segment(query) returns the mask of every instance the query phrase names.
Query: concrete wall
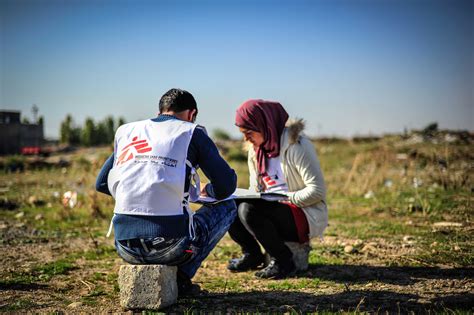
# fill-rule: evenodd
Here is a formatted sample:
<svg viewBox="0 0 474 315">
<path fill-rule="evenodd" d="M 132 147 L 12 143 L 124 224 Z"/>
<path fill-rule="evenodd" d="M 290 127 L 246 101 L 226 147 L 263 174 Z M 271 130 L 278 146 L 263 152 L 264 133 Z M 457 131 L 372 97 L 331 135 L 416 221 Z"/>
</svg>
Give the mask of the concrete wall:
<svg viewBox="0 0 474 315">
<path fill-rule="evenodd" d="M 31 146 L 41 146 L 44 140 L 43 127 L 42 125 L 32 124 L 22 124 L 16 123 L 14 124 L 0 124 L 0 155 L 13 154 L 19 154 L 22 147 Z"/>
<path fill-rule="evenodd" d="M 43 127 L 42 125 L 34 124 L 22 124 L 20 130 L 20 145 L 21 147 L 30 146 L 41 146 L 43 143 Z"/>
<path fill-rule="evenodd" d="M 0 111 L 0 124 L 19 124 L 20 122 L 20 112 L 16 111 Z"/>
<path fill-rule="evenodd" d="M 20 145 L 21 141 L 20 134 L 21 124 L 0 124 L 0 155 L 11 154 L 15 154 L 20 153 Z"/>
</svg>

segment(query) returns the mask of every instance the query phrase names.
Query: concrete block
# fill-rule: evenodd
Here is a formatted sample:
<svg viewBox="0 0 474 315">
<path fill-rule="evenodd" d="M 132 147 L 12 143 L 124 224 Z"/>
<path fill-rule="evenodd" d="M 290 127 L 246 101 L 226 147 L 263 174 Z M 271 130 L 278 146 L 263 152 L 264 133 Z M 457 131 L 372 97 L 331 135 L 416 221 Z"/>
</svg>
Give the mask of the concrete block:
<svg viewBox="0 0 474 315">
<path fill-rule="evenodd" d="M 308 269 L 308 263 L 309 253 L 311 249 L 311 246 L 307 243 L 302 244 L 295 242 L 285 242 L 285 243 L 289 248 L 293 254 L 293 260 L 295 264 L 298 271 L 304 271 Z"/>
<path fill-rule="evenodd" d="M 123 308 L 128 309 L 143 309 L 156 310 L 164 308 L 176 303 L 178 294 L 177 282 L 176 277 L 177 267 L 173 266 L 155 265 L 122 265 L 119 270 L 118 281 L 120 292 L 120 303 Z"/>
<path fill-rule="evenodd" d="M 309 254 L 311 247 L 309 243 L 302 244 L 295 242 L 285 242 L 285 243 L 293 254 L 293 260 L 298 271 L 306 271 L 308 268 L 308 262 Z M 271 258 L 269 254 L 265 252 L 265 267 L 270 263 Z"/>
</svg>

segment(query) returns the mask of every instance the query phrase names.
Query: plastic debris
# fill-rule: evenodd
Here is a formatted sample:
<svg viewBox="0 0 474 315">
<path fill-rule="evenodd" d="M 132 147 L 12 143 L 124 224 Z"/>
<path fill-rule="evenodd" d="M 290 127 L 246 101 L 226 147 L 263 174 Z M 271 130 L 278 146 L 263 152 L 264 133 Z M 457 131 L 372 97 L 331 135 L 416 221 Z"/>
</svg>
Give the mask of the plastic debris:
<svg viewBox="0 0 474 315">
<path fill-rule="evenodd" d="M 415 177 L 414 179 L 413 177 L 413 187 L 415 188 L 419 188 L 423 183 L 424 182 L 420 179 Z"/>
<path fill-rule="evenodd" d="M 459 140 L 458 136 L 450 134 L 446 134 L 444 137 L 444 141 L 450 143 L 451 143 L 455 142 Z"/>
<path fill-rule="evenodd" d="M 388 188 L 391 188 L 393 185 L 393 181 L 389 179 L 386 179 L 384 182 L 384 186 Z"/>
<path fill-rule="evenodd" d="M 23 217 L 24 217 L 25 213 L 24 212 L 20 212 L 16 214 L 15 217 L 15 218 L 19 219 Z"/>
<path fill-rule="evenodd" d="M 62 203 L 64 207 L 74 208 L 77 204 L 77 192 L 68 191 L 63 194 L 63 196 Z"/>
<path fill-rule="evenodd" d="M 433 223 L 433 227 L 441 227 L 439 228 L 447 227 L 445 228 L 454 227 L 462 227 L 463 225 L 462 223 L 454 222 L 435 222 L 437 223 Z"/>
<path fill-rule="evenodd" d="M 396 159 L 399 160 L 407 160 L 408 156 L 406 153 L 400 153 L 396 155 Z"/>
<path fill-rule="evenodd" d="M 371 190 L 369 190 L 364 196 L 365 199 L 370 199 L 374 197 L 375 195 L 373 191 Z"/>
</svg>

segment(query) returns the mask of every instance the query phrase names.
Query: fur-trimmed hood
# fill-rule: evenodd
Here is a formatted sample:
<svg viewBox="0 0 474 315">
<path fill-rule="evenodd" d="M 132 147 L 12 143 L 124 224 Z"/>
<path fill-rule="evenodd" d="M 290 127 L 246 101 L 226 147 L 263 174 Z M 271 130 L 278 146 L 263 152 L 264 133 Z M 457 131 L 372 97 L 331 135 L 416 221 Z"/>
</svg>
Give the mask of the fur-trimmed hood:
<svg viewBox="0 0 474 315">
<path fill-rule="evenodd" d="M 299 118 L 295 118 L 293 119 L 289 119 L 286 124 L 285 127 L 287 128 L 288 136 L 288 143 L 291 144 L 298 142 L 300 136 L 305 128 L 305 122 L 303 119 Z"/>
</svg>

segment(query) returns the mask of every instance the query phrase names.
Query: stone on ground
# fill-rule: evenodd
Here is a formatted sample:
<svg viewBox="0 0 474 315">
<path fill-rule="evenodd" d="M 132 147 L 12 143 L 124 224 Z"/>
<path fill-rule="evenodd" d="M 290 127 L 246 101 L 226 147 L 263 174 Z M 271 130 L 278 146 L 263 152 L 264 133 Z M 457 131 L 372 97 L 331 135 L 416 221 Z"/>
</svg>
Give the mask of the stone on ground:
<svg viewBox="0 0 474 315">
<path fill-rule="evenodd" d="M 285 243 L 293 254 L 293 260 L 295 264 L 297 271 L 306 271 L 308 268 L 308 263 L 309 253 L 312 247 L 307 243 L 302 244 L 295 242 L 285 242 Z M 269 264 L 271 259 L 270 255 L 267 253 L 265 253 L 265 266 Z"/>
<path fill-rule="evenodd" d="M 118 282 L 120 290 L 120 303 L 123 308 L 130 309 L 143 309 L 156 310 L 164 308 L 176 303 L 178 292 L 176 278 L 177 267 L 160 265 L 122 265 L 119 271 Z"/>
<path fill-rule="evenodd" d="M 311 249 L 311 246 L 307 243 L 302 244 L 295 242 L 285 242 L 285 243 L 293 253 L 293 260 L 298 271 L 304 271 L 308 269 L 308 263 L 309 253 Z"/>
</svg>

